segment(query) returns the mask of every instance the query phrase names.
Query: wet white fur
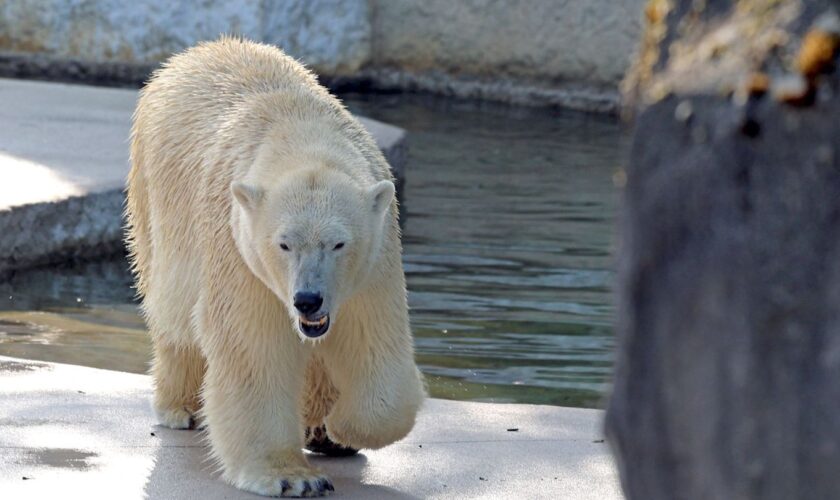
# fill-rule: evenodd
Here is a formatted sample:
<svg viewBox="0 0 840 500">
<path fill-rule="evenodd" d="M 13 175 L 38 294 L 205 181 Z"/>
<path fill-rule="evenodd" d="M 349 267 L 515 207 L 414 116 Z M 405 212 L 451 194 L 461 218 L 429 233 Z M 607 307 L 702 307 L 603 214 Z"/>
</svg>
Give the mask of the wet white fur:
<svg viewBox="0 0 840 500">
<path fill-rule="evenodd" d="M 154 348 L 155 409 L 164 425 L 184 427 L 186 416 L 200 412 L 207 425 L 212 454 L 220 464 L 224 479 L 245 490 L 276 496 L 284 479 L 294 486 L 286 495 L 300 493 L 301 482 L 324 477 L 308 464 L 302 452 L 304 416 L 309 424 L 323 418 L 333 441 L 356 448 L 378 448 L 398 440 L 410 432 L 423 397 L 421 377 L 413 359 L 396 206 L 389 167 L 370 135 L 308 71 L 276 48 L 228 37 L 193 48 L 172 58 L 142 90 L 133 122 L 127 208 L 129 250 Z M 323 289 L 332 325 L 324 339 L 303 341 L 290 297 L 299 283 L 310 280 Z M 294 250 L 285 254 L 278 245 L 286 237 Z M 337 253 L 331 249 L 340 239 L 346 246 Z"/>
</svg>

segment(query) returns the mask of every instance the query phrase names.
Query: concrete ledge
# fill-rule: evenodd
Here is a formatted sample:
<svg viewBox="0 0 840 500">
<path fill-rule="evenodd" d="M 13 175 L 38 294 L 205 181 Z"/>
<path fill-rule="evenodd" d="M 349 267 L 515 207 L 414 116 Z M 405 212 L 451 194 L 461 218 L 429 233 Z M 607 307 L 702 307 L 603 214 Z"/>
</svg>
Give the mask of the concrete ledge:
<svg viewBox="0 0 840 500">
<path fill-rule="evenodd" d="M 392 67 L 362 68 L 349 75 L 319 75 L 320 82 L 334 92 L 357 92 L 368 91 L 391 92 L 395 91 L 428 93 L 461 99 L 474 99 L 528 106 L 548 106 L 607 114 L 617 114 L 621 102 L 616 86 L 586 82 L 543 82 L 500 75 L 491 78 L 451 74 L 441 70 L 413 71 Z M 68 58 L 58 58 L 40 54 L 28 55 L 0 53 L 0 77 L 29 79 L 111 87 L 136 88 L 142 86 L 158 65 L 145 63 L 99 62 Z"/>
<path fill-rule="evenodd" d="M 151 380 L 146 376 L 73 366 L 0 357 L 0 489 L 6 498 L 144 498 L 157 499 L 184 498 L 260 498 L 228 487 L 212 471 L 199 432 L 170 430 L 156 426 L 150 406 Z M 367 451 L 353 458 L 334 459 L 312 456 L 312 461 L 332 477 L 338 498 L 478 498 L 563 498 L 608 500 L 621 498 L 613 463 L 601 436 L 602 411 L 529 405 L 507 405 L 431 400 L 426 403 L 413 432 L 405 439 L 381 450 Z"/>
<path fill-rule="evenodd" d="M 115 61 L 97 62 L 71 58 L 60 58 L 42 54 L 26 54 L 4 53 L 0 52 L 0 77 L 16 79 L 27 79 L 113 87 L 140 88 L 159 64 L 113 62 Z"/>
<path fill-rule="evenodd" d="M 322 78 L 326 85 L 335 91 L 423 92 L 460 99 L 481 100 L 525 106 L 544 106 L 615 115 L 619 111 L 620 99 L 616 87 L 582 82 L 547 83 L 505 76 L 485 77 L 462 75 L 453 75 L 440 70 L 417 71 L 383 67 L 363 69 L 351 76 Z"/>
<path fill-rule="evenodd" d="M 119 189 L 73 197 L 59 201 L 21 205 L 0 212 L 0 276 L 5 272 L 68 260 L 83 259 L 118 253 L 123 249 L 122 209 L 125 197 L 123 191 Z"/>
<path fill-rule="evenodd" d="M 137 95 L 137 90 L 95 87 L 17 80 L 0 79 L 0 128 L 10 132 L 0 135 L 0 175 L 5 181 L 0 187 L 0 275 L 19 269 L 77 258 L 88 258 L 122 251 L 122 209 L 124 198 L 122 191 L 128 168 L 128 140 L 130 121 Z M 369 119 L 358 117 L 375 138 L 391 165 L 399 188 L 402 183 L 407 155 L 406 135 L 403 129 Z"/>
</svg>

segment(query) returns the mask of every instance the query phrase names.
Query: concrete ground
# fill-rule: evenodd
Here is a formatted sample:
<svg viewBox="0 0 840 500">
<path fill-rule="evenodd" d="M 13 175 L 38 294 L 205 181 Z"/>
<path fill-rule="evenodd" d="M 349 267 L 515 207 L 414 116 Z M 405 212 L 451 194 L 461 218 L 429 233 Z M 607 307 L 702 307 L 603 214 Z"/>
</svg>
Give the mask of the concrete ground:
<svg viewBox="0 0 840 500">
<path fill-rule="evenodd" d="M 151 384 L 148 376 L 66 365 L 0 357 L 0 497 L 9 499 L 72 498 L 228 499 L 260 498 L 225 485 L 212 470 L 198 431 L 173 431 L 156 426 L 150 407 Z M 610 500 L 621 498 L 614 465 L 601 435 L 601 411 L 543 406 L 457 402 L 432 399 L 427 401 L 412 432 L 406 439 L 379 451 L 365 451 L 357 457 L 334 459 L 312 456 L 312 461 L 333 479 L 336 498 L 531 498 Z"/>
<path fill-rule="evenodd" d="M 0 272 L 47 263 L 71 257 L 91 257 L 97 254 L 113 252 L 121 246 L 123 189 L 128 169 L 128 141 L 131 117 L 137 97 L 137 90 L 85 86 L 20 80 L 0 79 L 0 192 Z M 360 117 L 361 121 L 373 135 L 391 164 L 398 182 L 403 178 L 406 158 L 405 132 L 397 127 Z"/>
</svg>

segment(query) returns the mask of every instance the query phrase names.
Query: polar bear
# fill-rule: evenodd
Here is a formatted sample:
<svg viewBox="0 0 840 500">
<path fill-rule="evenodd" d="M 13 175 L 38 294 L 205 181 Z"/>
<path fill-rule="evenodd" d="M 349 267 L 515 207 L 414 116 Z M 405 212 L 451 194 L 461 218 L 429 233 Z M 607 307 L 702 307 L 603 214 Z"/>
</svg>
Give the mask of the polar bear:
<svg viewBox="0 0 840 500">
<path fill-rule="evenodd" d="M 386 161 L 370 135 L 306 69 L 274 47 L 227 37 L 189 49 L 171 58 L 150 80 L 141 93 L 133 119 L 126 211 L 129 254 L 153 346 L 154 408 L 161 424 L 173 428 L 193 428 L 197 416 L 206 426 L 212 455 L 219 463 L 223 479 L 242 489 L 270 496 L 321 496 L 334 489 L 328 478 L 308 463 L 302 451 L 304 428 L 324 425 L 331 441 L 352 448 L 379 448 L 404 437 L 411 429 L 424 396 L 422 378 L 414 362 L 393 181 Z"/>
</svg>

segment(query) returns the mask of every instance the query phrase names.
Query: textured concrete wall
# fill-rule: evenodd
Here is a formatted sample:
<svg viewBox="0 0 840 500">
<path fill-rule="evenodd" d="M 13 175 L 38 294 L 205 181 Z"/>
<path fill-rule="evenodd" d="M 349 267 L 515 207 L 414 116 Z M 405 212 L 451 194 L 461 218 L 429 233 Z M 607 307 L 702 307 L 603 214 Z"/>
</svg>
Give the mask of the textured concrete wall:
<svg viewBox="0 0 840 500">
<path fill-rule="evenodd" d="M 439 70 L 456 75 L 509 77 L 549 83 L 580 81 L 614 85 L 620 80 L 634 52 L 641 29 L 642 7 L 644 0 L 526 0 L 514 2 L 506 0 L 373 0 L 375 25 L 373 58 L 376 65 L 415 71 Z"/>
<path fill-rule="evenodd" d="M 262 12 L 264 25 L 262 40 L 282 47 L 291 54 L 322 72 L 333 74 L 343 74 L 350 73 L 358 69 L 369 60 L 371 45 L 371 30 L 369 4 L 364 0 L 264 0 L 265 5 Z"/>
<path fill-rule="evenodd" d="M 450 95 L 531 104 L 551 104 L 603 111 L 616 109 L 618 101 L 616 87 L 638 42 L 643 0 L 357 0 L 143 0 L 132 2 L 117 0 L 0 0 L 0 75 L 102 83 L 141 83 L 150 69 L 173 52 L 228 32 L 276 44 L 311 66 L 331 84 L 369 85 L 381 89 L 415 89 Z"/>
<path fill-rule="evenodd" d="M 154 64 L 171 54 L 203 40 L 215 39 L 222 33 L 240 34 L 249 38 L 277 44 L 322 72 L 337 74 L 352 72 L 368 60 L 370 49 L 369 7 L 367 0 L 179 0 L 145 0 L 130 2 L 119 0 L 2 0 L 0 4 L 0 52 L 15 54 L 37 54 L 96 62 Z"/>
</svg>

